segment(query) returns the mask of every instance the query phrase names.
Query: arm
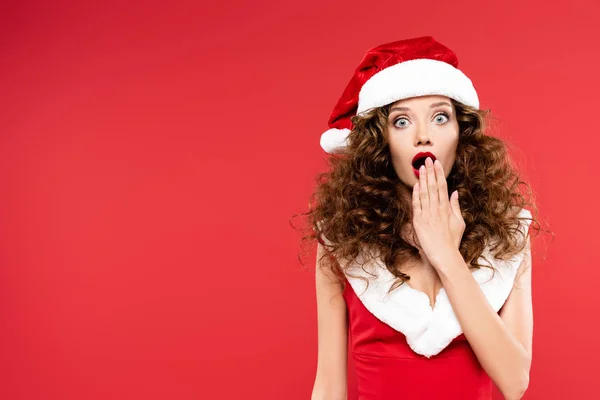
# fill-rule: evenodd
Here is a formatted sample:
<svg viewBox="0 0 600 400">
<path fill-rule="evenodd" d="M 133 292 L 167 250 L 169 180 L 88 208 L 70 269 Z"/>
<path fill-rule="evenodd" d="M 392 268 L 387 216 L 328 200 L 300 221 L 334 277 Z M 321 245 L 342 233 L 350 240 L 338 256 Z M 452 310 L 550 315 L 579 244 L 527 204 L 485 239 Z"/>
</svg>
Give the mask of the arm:
<svg viewBox="0 0 600 400">
<path fill-rule="evenodd" d="M 481 365 L 506 399 L 520 399 L 528 387 L 532 353 L 533 320 L 531 290 L 531 258 L 529 238 L 524 258 L 518 269 L 513 288 L 499 315 L 492 308 L 459 253 L 444 268 L 440 268 L 438 272 L 461 327 Z"/>
<path fill-rule="evenodd" d="M 318 356 L 316 377 L 312 393 L 311 400 L 347 400 L 347 363 L 348 325 L 346 311 L 346 304 L 342 295 L 342 284 L 335 281 L 335 277 L 329 269 L 330 260 L 327 256 L 320 263 L 319 260 L 326 250 L 318 243 L 316 270 L 316 292 L 318 323 Z"/>
</svg>

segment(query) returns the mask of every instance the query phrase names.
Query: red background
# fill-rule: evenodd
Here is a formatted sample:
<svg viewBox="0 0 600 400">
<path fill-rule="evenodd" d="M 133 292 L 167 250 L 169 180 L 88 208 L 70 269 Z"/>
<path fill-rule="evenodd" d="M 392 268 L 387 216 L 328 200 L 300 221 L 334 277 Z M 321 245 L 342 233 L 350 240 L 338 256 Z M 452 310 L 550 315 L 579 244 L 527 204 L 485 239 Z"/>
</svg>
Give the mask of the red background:
<svg viewBox="0 0 600 400">
<path fill-rule="evenodd" d="M 0 360 L 0 399 L 309 399 L 316 369 L 316 310 L 313 272 L 303 270 L 298 260 L 299 236 L 287 223 L 292 214 L 305 211 L 315 175 L 326 165 L 318 142 L 332 108 L 366 50 L 383 42 L 430 34 L 457 52 L 462 70 L 473 79 L 483 106 L 500 118 L 500 135 L 515 145 L 514 157 L 536 192 L 542 218 L 557 235 L 552 245 L 534 247 L 534 359 L 527 399 L 590 399 L 596 389 L 596 361 L 600 355 L 596 317 L 600 295 L 594 246 L 598 247 L 597 175 L 594 152 L 599 148 L 598 3 L 575 0 L 556 7 L 547 2 L 400 2 L 324 1 L 116 2 L 16 2 L 2 4 L 0 27 Z"/>
</svg>

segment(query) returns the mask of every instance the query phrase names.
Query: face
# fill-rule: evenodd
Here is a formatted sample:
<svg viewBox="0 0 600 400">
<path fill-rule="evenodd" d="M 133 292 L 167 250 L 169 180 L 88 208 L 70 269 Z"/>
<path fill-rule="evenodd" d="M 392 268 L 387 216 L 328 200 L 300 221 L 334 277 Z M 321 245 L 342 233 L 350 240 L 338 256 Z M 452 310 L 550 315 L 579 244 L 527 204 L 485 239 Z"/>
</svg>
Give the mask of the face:
<svg viewBox="0 0 600 400">
<path fill-rule="evenodd" d="M 388 139 L 393 166 L 398 177 L 406 185 L 409 198 L 412 194 L 412 188 L 419 181 L 412 164 L 414 156 L 421 152 L 429 152 L 442 163 L 446 179 L 447 178 L 455 161 L 458 142 L 459 130 L 454 107 L 448 97 L 439 95 L 430 95 L 399 100 L 391 105 L 387 125 Z"/>
</svg>

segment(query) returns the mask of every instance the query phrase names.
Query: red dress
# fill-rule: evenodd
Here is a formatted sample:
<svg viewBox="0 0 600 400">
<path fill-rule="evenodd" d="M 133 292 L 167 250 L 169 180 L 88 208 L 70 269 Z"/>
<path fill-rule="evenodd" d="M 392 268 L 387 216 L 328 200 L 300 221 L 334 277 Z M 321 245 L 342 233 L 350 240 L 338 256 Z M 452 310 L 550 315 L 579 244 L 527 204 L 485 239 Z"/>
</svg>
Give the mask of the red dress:
<svg viewBox="0 0 600 400">
<path fill-rule="evenodd" d="M 460 327 L 445 290 L 441 289 L 432 308 L 428 297 L 424 292 L 414 289 L 405 283 L 388 294 L 387 291 L 395 278 L 385 267 L 380 259 L 376 258 L 361 269 L 355 261 L 346 271 L 346 285 L 343 295 L 348 309 L 350 347 L 356 370 L 358 390 L 358 400 L 397 400 L 401 399 L 440 400 L 492 400 L 492 381 L 482 367 Z M 493 309 L 498 313 L 510 293 L 518 267 L 526 254 L 529 247 L 509 260 L 495 259 L 486 249 L 483 254 L 488 261 L 482 258 L 478 260 L 480 264 L 492 265 L 498 270 L 494 276 L 489 268 L 474 270 L 472 274 Z M 521 210 L 521 216 L 531 217 L 529 211 Z M 356 276 L 368 279 L 369 285 L 364 281 Z M 364 269 L 375 275 L 369 275 Z"/>
<path fill-rule="evenodd" d="M 349 335 L 356 372 L 358 387 L 358 400 L 426 399 L 491 400 L 491 380 L 481 367 L 463 333 L 459 335 L 442 352 L 430 358 L 416 353 L 408 346 L 405 335 L 374 317 L 363 305 L 350 285 L 347 283 L 344 293 L 349 315 Z"/>
</svg>

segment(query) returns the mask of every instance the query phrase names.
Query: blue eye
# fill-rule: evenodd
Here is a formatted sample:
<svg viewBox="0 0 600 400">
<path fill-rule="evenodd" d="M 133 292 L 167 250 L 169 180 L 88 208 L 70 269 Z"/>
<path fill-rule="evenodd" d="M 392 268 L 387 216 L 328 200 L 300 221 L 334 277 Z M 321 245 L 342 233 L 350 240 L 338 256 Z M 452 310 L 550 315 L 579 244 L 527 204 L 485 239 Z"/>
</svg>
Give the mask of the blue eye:
<svg viewBox="0 0 600 400">
<path fill-rule="evenodd" d="M 406 118 L 402 117 L 403 118 L 399 118 L 395 120 L 394 120 L 393 124 L 395 125 L 393 126 L 399 127 L 403 127 L 407 126 L 406 124 L 404 125 L 399 126 L 395 123 L 398 121 L 402 120 L 409 121 Z"/>
<path fill-rule="evenodd" d="M 449 116 L 445 113 L 442 112 L 442 113 L 437 114 L 435 117 L 435 118 L 437 122 L 441 122 L 443 123 L 448 121 L 449 120 Z M 439 117 L 442 116 L 446 117 L 446 121 L 439 121 L 438 117 Z"/>
<path fill-rule="evenodd" d="M 408 124 L 408 119 L 405 117 L 401 117 L 394 120 L 393 123 L 394 126 L 399 128 L 403 128 L 407 126 Z M 449 120 L 449 116 L 446 112 L 442 112 L 437 114 L 434 118 L 438 123 L 442 124 L 448 121 Z M 402 120 L 406 121 L 406 123 L 398 126 L 397 122 Z M 439 117 L 446 117 L 445 118 L 445 120 L 442 118 L 441 121 Z"/>
</svg>

